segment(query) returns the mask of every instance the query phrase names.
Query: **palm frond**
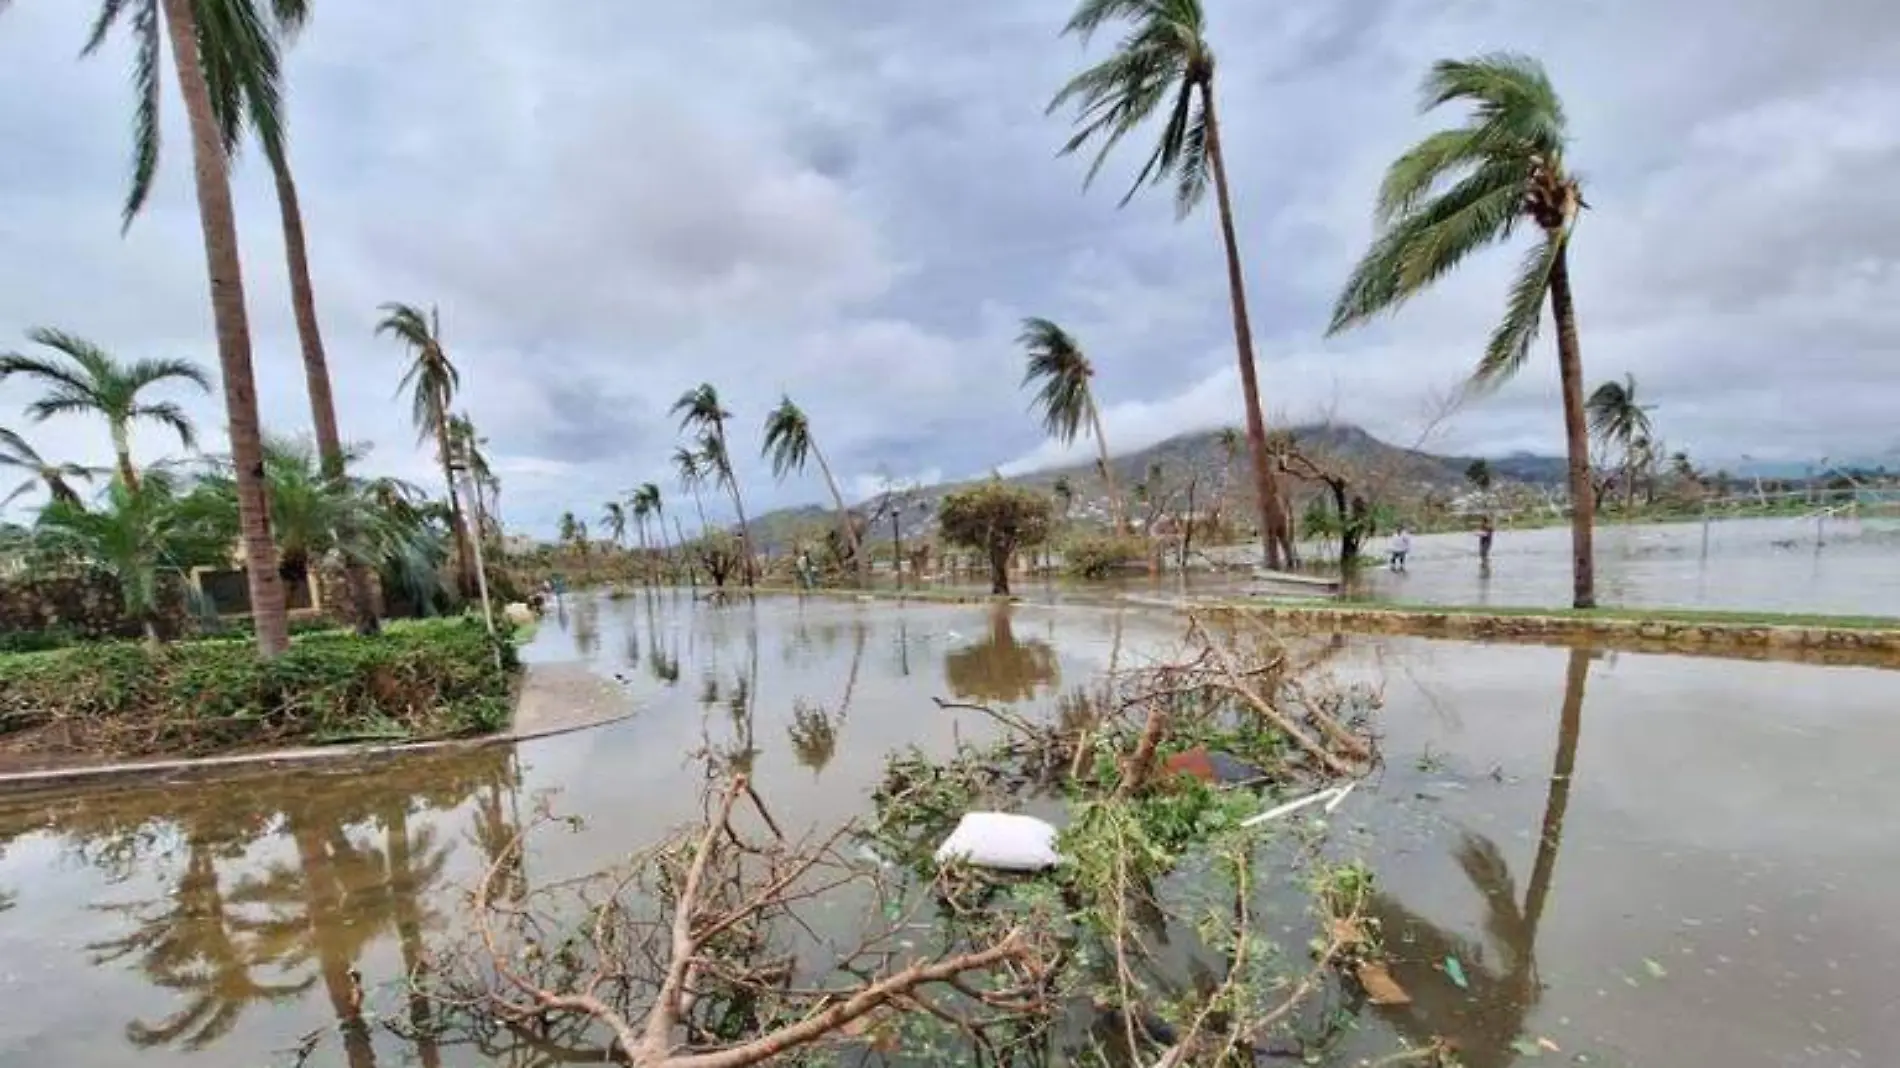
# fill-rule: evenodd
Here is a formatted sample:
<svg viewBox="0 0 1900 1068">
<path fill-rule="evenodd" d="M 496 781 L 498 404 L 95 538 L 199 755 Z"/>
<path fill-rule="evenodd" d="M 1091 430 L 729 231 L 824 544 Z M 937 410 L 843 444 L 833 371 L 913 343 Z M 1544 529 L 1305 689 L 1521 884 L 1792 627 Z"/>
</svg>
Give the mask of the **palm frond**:
<svg viewBox="0 0 1900 1068">
<path fill-rule="evenodd" d="M 1039 318 L 1024 319 L 1018 341 L 1026 348 L 1026 368 L 1022 385 L 1037 385 L 1031 407 L 1039 413 L 1046 433 L 1065 444 L 1072 442 L 1093 410 L 1090 382 L 1094 370 L 1076 340 L 1051 320 Z"/>
<path fill-rule="evenodd" d="M 181 407 L 171 401 L 137 406 L 127 412 L 129 420 L 146 420 L 162 424 L 170 428 L 178 435 L 181 445 L 187 449 L 196 448 L 195 428 L 191 420 Z"/>
<path fill-rule="evenodd" d="M 158 0 L 141 0 L 132 20 L 134 43 L 133 82 L 136 99 L 134 111 L 132 177 L 126 200 L 122 208 L 122 232 L 127 230 L 145 203 L 157 171 L 161 145 L 160 120 L 161 74 L 160 37 Z"/>
<path fill-rule="evenodd" d="M 1476 391 L 1491 390 L 1516 373 L 1526 359 L 1540 328 L 1542 305 L 1549 287 L 1550 277 L 1565 244 L 1564 235 L 1555 235 L 1528 250 L 1508 298 L 1505 316 L 1493 332 L 1470 384 Z"/>
<path fill-rule="evenodd" d="M 210 392 L 212 384 L 209 374 L 202 366 L 191 361 L 182 359 L 141 359 L 126 367 L 123 373 L 134 391 L 150 384 L 175 379 L 188 381 L 198 386 L 203 392 Z"/>
<path fill-rule="evenodd" d="M 1449 102 L 1459 101 L 1472 103 L 1479 119 L 1509 133 L 1530 149 L 1553 161 L 1561 154 L 1566 138 L 1566 122 L 1561 101 L 1541 64 L 1531 57 L 1502 51 L 1466 60 L 1441 60 L 1433 66 L 1421 85 L 1421 109 L 1426 111 Z"/>
<path fill-rule="evenodd" d="M 761 456 L 770 456 L 774 477 L 782 481 L 791 472 L 802 471 L 807 461 L 811 446 L 810 424 L 805 414 L 787 395 L 782 397 L 780 404 L 771 411 L 766 418 Z"/>
<path fill-rule="evenodd" d="M 1515 163 L 1486 166 L 1385 229 L 1355 267 L 1336 302 L 1328 331 L 1331 335 L 1397 307 L 1486 244 L 1510 236 L 1522 205 L 1524 171 Z"/>
</svg>

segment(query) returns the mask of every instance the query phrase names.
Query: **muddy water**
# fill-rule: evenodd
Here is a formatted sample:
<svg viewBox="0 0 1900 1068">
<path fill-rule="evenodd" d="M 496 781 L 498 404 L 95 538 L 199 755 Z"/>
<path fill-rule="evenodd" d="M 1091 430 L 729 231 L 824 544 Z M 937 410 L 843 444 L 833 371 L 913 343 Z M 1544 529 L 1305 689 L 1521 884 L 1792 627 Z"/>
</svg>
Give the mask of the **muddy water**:
<svg viewBox="0 0 1900 1068">
<path fill-rule="evenodd" d="M 983 725 L 932 704 L 932 695 L 1036 707 L 1108 666 L 1163 654 L 1180 636 L 1172 617 L 1089 608 L 990 609 L 780 599 L 697 611 L 680 598 L 579 601 L 543 625 L 530 659 L 582 659 L 624 684 L 644 705 L 632 721 L 544 742 L 337 771 L 0 799 L 0 1065 L 255 1065 L 286 1062 L 303 1034 L 324 1030 L 310 1064 L 529 1064 L 468 1047 L 416 1048 L 377 1026 L 336 1031 L 360 991 L 371 1022 L 412 1013 L 398 982 L 455 914 L 465 887 L 541 796 L 587 822 L 583 832 L 545 837 L 512 876 L 537 883 L 597 867 L 696 811 L 699 751 L 751 752 L 759 788 L 786 823 L 826 825 L 859 812 L 886 751 L 909 743 L 940 750 Z M 1335 815 L 1338 847 L 1376 867 L 1387 946 L 1415 1003 L 1407 1010 L 1368 1010 L 1328 1064 L 1388 1054 L 1401 1038 L 1455 1037 L 1469 1066 L 1559 1063 L 1684 1066 L 1889 1064 L 1900 1045 L 1900 924 L 1888 902 L 1900 851 L 1885 818 L 1900 805 L 1890 754 L 1900 750 L 1900 677 L 1880 671 L 1355 638 L 1342 642 L 1332 670 L 1384 681 L 1387 767 Z M 1526 1057 L 1541 1037 L 1563 1052 Z"/>
</svg>

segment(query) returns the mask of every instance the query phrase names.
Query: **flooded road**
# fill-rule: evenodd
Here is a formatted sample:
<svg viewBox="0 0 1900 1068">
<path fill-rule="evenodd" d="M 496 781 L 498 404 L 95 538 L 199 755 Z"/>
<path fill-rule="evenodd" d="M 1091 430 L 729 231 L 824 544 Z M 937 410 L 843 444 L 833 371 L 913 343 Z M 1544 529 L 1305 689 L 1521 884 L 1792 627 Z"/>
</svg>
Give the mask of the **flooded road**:
<svg viewBox="0 0 1900 1068">
<path fill-rule="evenodd" d="M 1182 637 L 1174 616 L 1090 607 L 1002 609 L 779 598 L 713 609 L 664 593 L 615 601 L 581 598 L 542 625 L 529 660 L 582 660 L 627 688 L 643 711 L 622 724 L 539 742 L 336 769 L 90 792 L 0 795 L 0 1064 L 253 1066 L 292 1063 L 303 1035 L 321 1033 L 309 1065 L 534 1064 L 492 1048 L 416 1046 L 380 1024 L 429 1010 L 404 998 L 402 982 L 452 922 L 467 887 L 543 796 L 586 827 L 543 837 L 508 877 L 536 884 L 599 868 L 697 812 L 701 751 L 750 753 L 759 790 L 787 824 L 828 826 L 861 813 L 888 751 L 911 744 L 940 753 L 984 725 L 934 706 L 933 695 L 1037 709 L 1107 668 L 1166 654 Z M 1900 919 L 1887 904 L 1900 849 L 1884 818 L 1900 806 L 1890 755 L 1900 751 L 1900 675 L 1869 670 L 1356 637 L 1340 641 L 1331 671 L 1384 684 L 1384 766 L 1334 816 L 1335 848 L 1372 864 L 1392 973 L 1415 999 L 1407 1010 L 1367 1009 L 1328 1065 L 1390 1054 L 1399 1036 L 1456 1039 L 1465 1065 L 1884 1065 L 1900 1047 Z M 337 1031 L 359 996 L 372 1025 Z"/>
</svg>

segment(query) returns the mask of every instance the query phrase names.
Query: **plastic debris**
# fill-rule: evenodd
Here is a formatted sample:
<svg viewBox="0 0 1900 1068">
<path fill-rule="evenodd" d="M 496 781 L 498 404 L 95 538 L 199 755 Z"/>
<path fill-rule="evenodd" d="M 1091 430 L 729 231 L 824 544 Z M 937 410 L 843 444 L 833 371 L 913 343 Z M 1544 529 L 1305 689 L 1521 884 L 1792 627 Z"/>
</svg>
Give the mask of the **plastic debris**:
<svg viewBox="0 0 1900 1068">
<path fill-rule="evenodd" d="M 960 859 L 976 866 L 1007 871 L 1039 871 L 1055 866 L 1060 860 L 1055 848 L 1056 828 L 1045 821 L 1029 816 L 991 812 L 973 812 L 964 814 L 957 826 L 936 851 L 935 858 L 939 864 Z"/>
<path fill-rule="evenodd" d="M 1446 975 L 1462 990 L 1470 990 L 1469 983 L 1461 963 L 1456 956 L 1448 956 L 1444 959 L 1443 966 Z"/>
<path fill-rule="evenodd" d="M 1332 787 L 1280 805 L 1242 821 L 1241 827 L 1252 827 L 1281 817 L 1319 803 L 1336 801 L 1343 798 L 1351 788 L 1350 784 L 1343 787 Z M 1329 806 L 1327 810 L 1329 812 L 1336 806 Z"/>
</svg>

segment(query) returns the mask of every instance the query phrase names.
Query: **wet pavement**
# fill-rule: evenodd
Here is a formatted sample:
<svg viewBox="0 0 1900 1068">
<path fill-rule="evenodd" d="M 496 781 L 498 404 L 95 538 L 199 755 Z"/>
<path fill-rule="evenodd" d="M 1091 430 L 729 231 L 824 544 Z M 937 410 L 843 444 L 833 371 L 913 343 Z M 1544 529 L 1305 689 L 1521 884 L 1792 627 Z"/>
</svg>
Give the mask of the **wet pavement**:
<svg viewBox="0 0 1900 1068">
<path fill-rule="evenodd" d="M 1181 638 L 1181 621 L 1167 614 L 1084 606 L 1009 608 L 779 598 L 712 609 L 667 594 L 579 600 L 542 624 L 529 660 L 584 663 L 640 706 L 634 719 L 522 745 L 193 783 L 0 796 L 0 1065 L 287 1065 L 303 1035 L 327 1029 L 309 1065 L 518 1064 L 468 1047 L 420 1048 L 374 1026 L 331 1034 L 361 985 L 371 1020 L 413 1013 L 400 981 L 453 922 L 466 888 L 543 796 L 586 828 L 544 837 L 509 877 L 537 884 L 601 867 L 696 813 L 702 750 L 752 751 L 757 787 L 792 826 L 831 825 L 862 812 L 886 752 L 911 743 L 941 753 L 982 719 L 936 708 L 933 695 L 1038 708 L 1104 669 L 1165 655 Z M 1886 1065 L 1900 1046 L 1900 917 L 1887 904 L 1900 849 L 1884 818 L 1900 808 L 1898 674 L 1871 670 L 1408 640 L 1341 638 L 1329 670 L 1382 683 L 1385 767 L 1334 816 L 1336 849 L 1367 859 L 1378 875 L 1385 943 L 1414 1002 L 1408 1010 L 1368 1009 L 1329 1065 L 1392 1053 L 1399 1037 L 1452 1036 L 1467 1066 L 1570 1063 L 1685 1067 Z"/>
</svg>

